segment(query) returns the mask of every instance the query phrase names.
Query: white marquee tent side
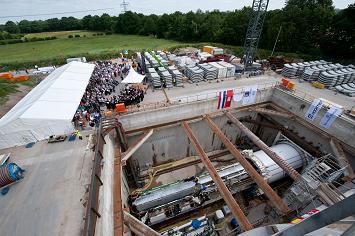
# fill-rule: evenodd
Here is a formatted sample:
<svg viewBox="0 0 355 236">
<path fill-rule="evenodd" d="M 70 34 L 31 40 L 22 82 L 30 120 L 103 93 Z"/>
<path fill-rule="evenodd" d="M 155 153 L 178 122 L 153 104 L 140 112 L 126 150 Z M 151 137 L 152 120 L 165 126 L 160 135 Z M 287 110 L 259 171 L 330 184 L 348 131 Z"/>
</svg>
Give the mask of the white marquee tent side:
<svg viewBox="0 0 355 236">
<path fill-rule="evenodd" d="M 5 115 L 0 120 L 0 149 L 22 145 L 46 139 L 51 135 L 58 134 L 65 134 L 74 131 L 72 120 L 80 103 L 82 97 L 88 84 L 93 71 L 96 65 L 84 63 L 74 61 L 59 68 L 54 71 L 45 79 L 31 91 L 21 100 Z"/>
<path fill-rule="evenodd" d="M 145 75 L 142 75 L 138 73 L 131 67 L 130 68 L 129 73 L 127 75 L 121 83 L 124 84 L 129 84 L 142 83 L 142 82 L 145 77 Z"/>
</svg>

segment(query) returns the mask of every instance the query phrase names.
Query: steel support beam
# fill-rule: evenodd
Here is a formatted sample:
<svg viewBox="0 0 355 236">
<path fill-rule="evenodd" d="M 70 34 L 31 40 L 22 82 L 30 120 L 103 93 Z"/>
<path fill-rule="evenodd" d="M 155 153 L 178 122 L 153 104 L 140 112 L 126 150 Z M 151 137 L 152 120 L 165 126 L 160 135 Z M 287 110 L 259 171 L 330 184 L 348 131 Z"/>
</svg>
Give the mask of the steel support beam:
<svg viewBox="0 0 355 236">
<path fill-rule="evenodd" d="M 333 223 L 341 220 L 347 217 L 355 214 L 355 209 L 354 205 L 355 199 L 355 195 L 351 195 L 345 199 L 327 208 L 320 212 L 313 215 L 297 224 L 293 225 L 278 233 L 273 235 L 282 236 L 290 236 L 288 235 L 297 236 L 302 236 Z"/>
<path fill-rule="evenodd" d="M 340 160 L 344 162 L 344 164 L 347 164 L 347 166 L 345 174 L 347 176 L 351 179 L 355 178 L 354 177 L 354 171 L 350 164 L 349 163 L 347 159 L 344 151 L 341 145 L 337 140 L 333 139 L 330 140 L 330 145 L 333 152 Z"/>
<path fill-rule="evenodd" d="M 251 108 L 250 111 L 254 111 L 258 113 L 270 115 L 275 116 L 282 117 L 286 118 L 291 119 L 295 116 L 294 115 L 289 113 L 276 111 L 264 108 Z"/>
<path fill-rule="evenodd" d="M 125 211 L 124 211 L 123 215 L 125 224 L 130 227 L 131 231 L 132 231 L 136 234 L 142 236 L 159 236 L 160 234 L 142 222 L 137 219 L 129 213 Z"/>
<path fill-rule="evenodd" d="M 114 236 L 122 236 L 123 234 L 123 213 L 122 206 L 121 185 L 121 175 L 122 171 L 121 158 L 121 152 L 119 148 L 116 148 L 116 151 L 114 159 L 114 170 L 113 189 L 113 193 L 114 221 Z"/>
<path fill-rule="evenodd" d="M 188 137 L 201 159 L 208 171 L 212 179 L 216 185 L 221 195 L 241 226 L 242 229 L 246 231 L 251 230 L 253 227 L 245 215 L 231 193 L 226 186 L 215 168 L 200 144 L 186 121 L 182 122 L 182 126 Z"/>
<path fill-rule="evenodd" d="M 332 135 L 314 125 L 310 123 L 301 117 L 300 117 L 296 115 L 294 117 L 296 121 L 305 127 L 315 132 L 320 135 L 320 136 L 326 140 L 328 140 L 333 139 L 338 141 L 343 147 L 343 149 L 345 149 L 350 153 L 355 153 L 355 147 L 352 146 L 344 142 Z M 293 113 L 289 111 L 284 108 L 277 105 L 273 103 L 271 103 L 267 105 L 269 105 L 275 109 L 276 109 L 282 112 L 287 112 L 291 114 Z"/>
<path fill-rule="evenodd" d="M 136 143 L 132 146 L 128 148 L 128 149 L 124 154 L 123 152 L 122 159 L 122 163 L 123 167 L 125 165 L 127 160 L 136 152 L 153 133 L 154 130 L 152 129 L 150 129 L 140 137 Z"/>
<path fill-rule="evenodd" d="M 291 211 L 285 203 L 275 192 L 269 185 L 266 181 L 253 167 L 240 152 L 228 138 L 224 134 L 208 115 L 204 117 L 207 123 L 213 132 L 219 137 L 226 147 L 242 166 L 263 191 L 273 204 L 281 213 L 286 214 Z"/>
<path fill-rule="evenodd" d="M 301 178 L 301 176 L 297 171 L 278 155 L 272 150 L 261 140 L 245 126 L 235 117 L 231 114 L 227 112 L 226 115 L 231 121 L 234 124 L 249 138 L 252 142 L 262 150 L 278 165 L 289 175 L 295 180 L 297 180 Z"/>
<path fill-rule="evenodd" d="M 245 122 L 258 125 L 269 128 L 275 129 L 281 131 L 286 137 L 299 146 L 300 146 L 306 151 L 312 155 L 316 157 L 320 157 L 323 156 L 322 152 L 313 146 L 296 134 L 270 119 L 263 116 L 264 119 L 269 122 L 273 122 L 271 123 L 262 122 L 250 119 L 240 119 L 241 122 Z"/>
</svg>

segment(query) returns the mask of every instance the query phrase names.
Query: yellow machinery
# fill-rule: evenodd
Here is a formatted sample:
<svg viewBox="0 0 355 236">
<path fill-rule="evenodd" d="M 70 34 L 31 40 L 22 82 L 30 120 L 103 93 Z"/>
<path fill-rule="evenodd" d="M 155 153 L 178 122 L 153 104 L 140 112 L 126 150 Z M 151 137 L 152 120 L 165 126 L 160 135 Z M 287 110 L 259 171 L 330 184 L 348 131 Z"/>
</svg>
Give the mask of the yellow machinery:
<svg viewBox="0 0 355 236">
<path fill-rule="evenodd" d="M 315 81 L 316 82 L 312 82 L 312 86 L 313 86 L 320 89 L 324 89 L 325 87 L 325 85 L 319 82 Z"/>
</svg>

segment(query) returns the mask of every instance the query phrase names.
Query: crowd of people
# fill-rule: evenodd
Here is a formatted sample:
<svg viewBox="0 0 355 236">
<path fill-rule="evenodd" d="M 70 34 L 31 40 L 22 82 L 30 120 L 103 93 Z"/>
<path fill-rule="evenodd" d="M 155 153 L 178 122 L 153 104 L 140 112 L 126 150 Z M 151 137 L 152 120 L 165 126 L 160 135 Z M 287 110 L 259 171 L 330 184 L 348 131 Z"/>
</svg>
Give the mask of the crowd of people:
<svg viewBox="0 0 355 236">
<path fill-rule="evenodd" d="M 88 126 L 93 127 L 98 126 L 102 115 L 101 112 L 106 109 L 115 109 L 117 103 L 124 103 L 126 106 L 138 104 L 143 101 L 144 93 L 142 90 L 131 88 L 127 86 L 116 94 L 117 87 L 120 83 L 119 81 L 123 79 L 130 69 L 130 65 L 124 60 L 120 63 L 114 63 L 111 61 L 95 61 L 95 68 L 90 79 L 90 80 L 73 120 L 75 126 L 82 129 Z"/>
<path fill-rule="evenodd" d="M 143 101 L 144 97 L 144 93 L 143 90 L 138 89 L 129 87 L 126 87 L 121 93 L 120 95 L 114 95 L 107 100 L 106 104 L 106 108 L 109 109 L 115 109 L 116 105 L 116 104 L 123 103 L 124 103 L 125 106 L 136 105 Z"/>
</svg>

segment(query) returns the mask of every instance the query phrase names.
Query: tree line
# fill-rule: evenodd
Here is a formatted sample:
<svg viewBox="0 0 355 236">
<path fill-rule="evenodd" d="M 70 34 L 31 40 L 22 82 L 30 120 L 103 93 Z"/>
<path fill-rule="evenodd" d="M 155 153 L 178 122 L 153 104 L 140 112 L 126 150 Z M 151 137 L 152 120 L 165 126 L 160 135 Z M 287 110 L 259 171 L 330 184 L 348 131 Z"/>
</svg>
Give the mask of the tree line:
<svg viewBox="0 0 355 236">
<path fill-rule="evenodd" d="M 23 20 L 17 23 L 10 21 L 0 27 L 0 31 L 5 31 L 11 34 L 26 33 L 33 33 L 51 31 L 84 30 L 99 31 L 112 33 L 146 35 L 185 42 L 211 42 L 242 46 L 245 39 L 245 35 L 251 13 L 251 7 L 244 7 L 243 9 L 225 12 L 216 10 L 204 12 L 200 11 L 184 13 L 178 12 L 160 15 L 145 15 L 128 11 L 118 16 L 110 16 L 106 14 L 99 16 L 88 15 L 80 19 L 73 17 L 66 17 L 33 21 Z M 324 56 L 328 58 L 355 59 L 355 4 L 349 5 L 346 9 L 340 10 L 333 9 L 332 0 L 288 0 L 282 9 L 268 11 L 265 20 L 263 31 L 259 45 L 259 48 L 272 49 L 281 26 L 280 35 L 276 51 L 302 53 L 317 56 Z"/>
</svg>

